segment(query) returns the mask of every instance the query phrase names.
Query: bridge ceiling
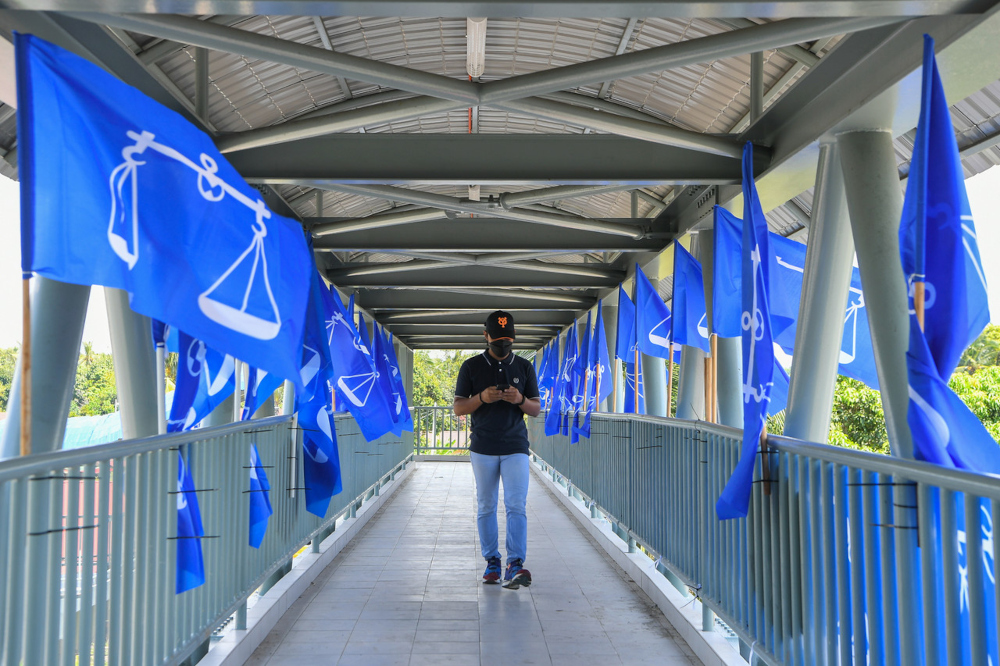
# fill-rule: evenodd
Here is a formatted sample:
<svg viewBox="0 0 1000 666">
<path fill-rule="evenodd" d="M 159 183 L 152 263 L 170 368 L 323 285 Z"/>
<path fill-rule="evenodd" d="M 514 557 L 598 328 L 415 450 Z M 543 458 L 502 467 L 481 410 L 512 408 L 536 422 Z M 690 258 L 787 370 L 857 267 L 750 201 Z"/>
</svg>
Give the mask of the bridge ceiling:
<svg viewBox="0 0 1000 666">
<path fill-rule="evenodd" d="M 677 236 L 705 222 L 702 206 L 730 198 L 740 178 L 738 151 L 746 139 L 757 144 L 755 171 L 762 176 L 780 168 L 856 108 L 919 66 L 919 47 L 900 49 L 928 30 L 945 46 L 976 26 L 996 0 L 780 2 L 452 2 L 267 0 L 199 0 L 199 16 L 172 14 L 191 10 L 179 0 L 0 0 L 0 31 L 30 31 L 82 54 L 202 126 L 242 174 L 264 193 L 269 205 L 315 232 L 318 263 L 328 279 L 413 348 L 480 347 L 481 325 L 487 313 L 500 307 L 514 312 L 523 344 L 537 348 L 618 284 L 636 261 L 646 262 Z M 994 83 L 953 106 L 953 117 L 968 176 L 1000 163 L 1000 83 Z M 773 231 L 805 241 L 812 204 L 811 191 L 800 188 L 782 197 L 767 215 Z M 467 72 L 467 16 L 488 16 L 483 74 L 472 82 Z M 12 108 L 0 105 L 0 173 L 16 178 L 16 120 Z M 750 124 L 750 51 L 763 51 L 763 113 Z M 896 139 L 901 178 L 906 178 L 913 133 Z M 858 64 L 880 76 L 855 79 Z M 660 294 L 670 297 L 670 279 L 660 281 Z M 196 74 L 207 57 L 207 81 Z M 815 99 L 822 109 L 800 114 Z"/>
</svg>

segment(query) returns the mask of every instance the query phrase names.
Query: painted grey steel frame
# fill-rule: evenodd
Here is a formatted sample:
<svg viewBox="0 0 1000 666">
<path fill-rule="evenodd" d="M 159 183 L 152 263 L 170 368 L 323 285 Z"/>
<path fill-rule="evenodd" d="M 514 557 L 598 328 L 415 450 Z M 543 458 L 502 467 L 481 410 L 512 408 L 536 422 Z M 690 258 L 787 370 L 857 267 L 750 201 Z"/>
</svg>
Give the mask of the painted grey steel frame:
<svg viewBox="0 0 1000 666">
<path fill-rule="evenodd" d="M 319 542 L 335 529 L 337 517 L 352 512 L 412 458 L 412 436 L 386 437 L 366 443 L 352 417 L 339 413 L 335 418 L 344 491 L 335 496 L 324 519 L 306 512 L 298 430 L 292 417 L 283 416 L 176 434 L 125 441 L 99 446 L 0 461 L 0 664 L 178 664 L 196 652 L 233 613 L 245 625 L 246 599 L 310 541 Z M 176 596 L 174 592 L 178 448 L 187 451 L 207 536 L 202 541 L 207 581 L 203 586 Z M 272 516 L 261 549 L 248 547 L 250 444 L 256 442 L 271 485 Z"/>
<path fill-rule="evenodd" d="M 742 433 L 738 429 L 706 423 L 640 416 L 594 414 L 591 438 L 571 446 L 565 436 L 544 436 L 544 414 L 528 421 L 533 450 L 555 477 L 561 477 L 614 523 L 617 532 L 644 545 L 681 587 L 687 586 L 768 664 L 915 663 L 921 649 L 934 656 L 940 641 L 946 641 L 949 663 L 959 663 L 958 652 L 967 645 L 975 663 L 985 663 L 986 636 L 1000 628 L 986 625 L 988 605 L 1000 610 L 1000 595 L 987 599 L 982 585 L 960 586 L 959 548 L 966 548 L 969 581 L 1000 577 L 1000 539 L 994 539 L 985 511 L 1000 512 L 1000 479 L 918 462 L 772 436 L 757 466 L 749 516 L 742 520 L 718 521 L 714 505 L 738 460 Z M 941 534 L 942 558 L 936 558 L 932 548 L 912 549 L 919 561 L 900 561 L 908 545 L 933 543 Z M 959 608 L 963 594 L 969 601 L 970 632 L 961 632 Z M 956 527 L 957 511 L 964 511 L 967 533 L 984 537 L 966 540 Z M 938 636 L 938 618 L 943 618 L 946 636 Z M 935 505 L 954 509 L 935 512 Z"/>
<path fill-rule="evenodd" d="M 420 406 L 413 408 L 415 451 L 417 455 L 437 454 L 442 455 L 468 455 L 471 432 L 471 420 L 469 416 L 455 416 L 452 406 Z"/>
</svg>

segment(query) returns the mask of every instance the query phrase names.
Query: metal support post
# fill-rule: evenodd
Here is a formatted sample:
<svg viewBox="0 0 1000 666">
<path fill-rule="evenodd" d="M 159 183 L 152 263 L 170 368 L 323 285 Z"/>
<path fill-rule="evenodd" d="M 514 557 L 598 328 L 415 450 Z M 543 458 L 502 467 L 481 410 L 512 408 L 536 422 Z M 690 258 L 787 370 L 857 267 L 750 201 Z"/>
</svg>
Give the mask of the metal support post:
<svg viewBox="0 0 1000 666">
<path fill-rule="evenodd" d="M 237 609 L 235 629 L 240 631 L 247 630 L 247 602 L 244 600 Z"/>
<path fill-rule="evenodd" d="M 817 172 L 812 219 L 810 226 L 796 339 L 795 361 L 792 367 L 784 435 L 813 442 L 826 443 L 828 436 L 834 391 L 841 353 L 845 313 L 853 265 L 854 247 L 837 144 L 832 143 L 821 146 Z M 858 321 L 857 326 L 867 326 L 867 321 Z"/>
<path fill-rule="evenodd" d="M 196 47 L 195 52 L 195 113 L 198 118 L 204 121 L 208 120 L 208 98 L 209 76 L 209 53 L 207 48 Z"/>
<path fill-rule="evenodd" d="M 912 442 L 907 422 L 908 398 L 908 378 L 906 360 L 909 329 L 908 305 L 905 284 L 902 276 L 898 237 L 902 200 L 892 136 L 888 130 L 860 130 L 841 133 L 837 137 L 853 235 L 871 332 L 881 396 L 892 453 L 902 458 L 912 458 Z"/>
<path fill-rule="evenodd" d="M 743 424 L 742 375 L 742 343 L 741 338 L 717 338 L 717 358 L 716 362 L 718 413 L 720 424 L 741 428 Z"/>
<path fill-rule="evenodd" d="M 684 345 L 681 349 L 680 373 L 676 409 L 676 418 L 692 420 L 705 419 L 705 390 L 704 386 L 705 376 L 704 370 L 705 364 L 705 355 L 702 350 Z"/>
<path fill-rule="evenodd" d="M 602 309 L 602 318 L 605 331 L 608 348 L 608 357 L 615 368 L 618 364 L 614 361 L 617 337 L 617 320 L 618 306 L 603 304 Z M 598 411 L 612 412 L 616 404 L 608 404 L 608 399 L 605 399 L 598 407 Z M 612 373 L 613 377 L 601 377 L 602 387 L 606 381 L 619 381 L 618 373 Z M 615 383 L 615 390 L 610 396 L 612 401 L 616 399 L 617 383 Z"/>
<path fill-rule="evenodd" d="M 710 631 L 714 631 L 715 627 L 715 614 L 708 606 L 701 602 L 702 612 L 702 631 L 708 632 Z"/>
<path fill-rule="evenodd" d="M 156 384 L 157 378 L 155 355 L 152 343 L 150 318 L 133 312 L 129 305 L 129 296 L 123 289 L 104 288 L 109 328 L 114 360 L 114 367 L 121 418 L 123 438 L 128 439 L 150 436 L 158 433 L 158 417 Z"/>
<path fill-rule="evenodd" d="M 211 412 L 204 419 L 203 426 L 208 427 L 228 424 L 233 422 L 234 407 L 236 390 L 225 399 Z"/>
<path fill-rule="evenodd" d="M 273 394 L 267 398 L 254 413 L 251 418 L 258 419 L 267 418 L 276 415 L 276 408 Z"/>
<path fill-rule="evenodd" d="M 76 371 L 91 287 L 59 282 L 37 276 L 32 278 L 31 315 L 32 376 L 31 380 L 32 404 L 31 430 L 32 436 L 32 454 L 57 450 L 62 447 L 76 376 Z M 10 392 L 6 424 L 3 436 L 2 458 L 20 456 L 21 404 L 20 372 L 21 360 L 19 356 Z"/>
</svg>

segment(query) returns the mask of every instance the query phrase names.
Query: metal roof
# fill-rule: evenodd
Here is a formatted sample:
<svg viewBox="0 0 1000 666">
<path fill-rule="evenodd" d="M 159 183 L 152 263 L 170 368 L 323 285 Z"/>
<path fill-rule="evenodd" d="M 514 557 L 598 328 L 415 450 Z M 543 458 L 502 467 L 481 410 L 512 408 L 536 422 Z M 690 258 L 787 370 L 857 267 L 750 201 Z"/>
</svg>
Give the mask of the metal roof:
<svg viewBox="0 0 1000 666">
<path fill-rule="evenodd" d="M 413 16 L 327 16 L 322 3 L 300 0 L 303 15 L 237 14 L 274 3 L 205 0 L 198 10 L 217 13 L 185 18 L 128 14 L 168 6 L 157 2 L 61 0 L 55 8 L 39 2 L 33 8 L 117 12 L 118 16 L 13 13 L 0 9 L 0 29 L 30 31 L 77 50 L 207 128 L 235 162 L 253 155 L 251 181 L 274 195 L 268 202 L 322 232 L 319 257 L 328 277 L 393 330 L 393 313 L 410 302 L 409 320 L 432 324 L 450 307 L 457 313 L 450 323 L 427 327 L 434 336 L 468 331 L 457 324 L 480 323 L 483 310 L 526 304 L 524 320 L 564 325 L 609 293 L 636 261 L 643 263 L 705 218 L 689 212 L 691 199 L 724 200 L 723 185 L 739 183 L 734 153 L 746 138 L 760 145 L 759 174 L 781 168 L 800 151 L 759 139 L 761 131 L 804 121 L 788 111 L 800 82 L 844 87 L 843 103 L 830 112 L 844 118 L 886 86 L 882 81 L 847 87 L 851 55 L 866 67 L 896 68 L 900 79 L 920 64 L 889 59 L 879 49 L 927 28 L 946 45 L 975 27 L 979 19 L 900 27 L 899 19 L 789 19 L 788 3 L 757 3 L 766 18 L 741 18 L 734 3 L 660 3 L 644 18 L 586 9 L 578 19 L 547 16 L 558 4 L 548 0 L 519 18 L 508 5 L 488 3 L 484 75 L 473 84 L 466 73 L 466 18 L 440 4 L 411 3 Z M 989 84 L 953 105 L 952 116 L 968 176 L 1000 163 L 1000 81 Z M 994 2 L 957 3 L 839 3 L 803 2 L 798 15 L 864 16 L 918 9 L 925 12 L 984 11 Z M 798 188 L 767 214 L 772 230 L 805 241 L 813 194 Z M 0 172 L 15 177 L 16 125 L 10 107 L 0 107 Z M 769 40 L 773 48 L 762 49 L 762 121 L 751 125 L 751 51 Z M 529 92 L 478 105 L 449 96 L 523 82 Z M 895 141 L 901 178 L 906 178 L 913 134 L 902 131 Z M 483 175 L 481 183 L 446 169 L 460 159 Z M 703 45 L 705 56 L 672 55 L 669 45 Z M 427 149 L 392 138 L 419 134 L 438 138 Z M 196 67 L 205 56 L 209 75 L 202 90 Z M 413 223 L 379 222 L 408 214 L 424 217 Z M 813 142 L 831 127 L 817 125 L 806 132 Z M 668 298 L 672 281 L 664 275 L 657 288 Z M 641 58 L 662 58 L 663 66 L 634 64 Z M 632 163 L 648 164 L 646 176 L 629 169 Z M 471 185 L 480 185 L 479 202 L 469 201 Z M 436 95 L 451 102 L 420 107 Z M 517 194 L 522 202 L 508 207 L 505 197 Z M 208 113 L 195 117 L 202 96 Z M 562 185 L 554 197 L 542 190 Z M 534 135 L 525 145 L 512 138 Z M 329 122 L 331 130 L 309 129 Z M 254 145 L 232 144 L 251 137 Z"/>
</svg>

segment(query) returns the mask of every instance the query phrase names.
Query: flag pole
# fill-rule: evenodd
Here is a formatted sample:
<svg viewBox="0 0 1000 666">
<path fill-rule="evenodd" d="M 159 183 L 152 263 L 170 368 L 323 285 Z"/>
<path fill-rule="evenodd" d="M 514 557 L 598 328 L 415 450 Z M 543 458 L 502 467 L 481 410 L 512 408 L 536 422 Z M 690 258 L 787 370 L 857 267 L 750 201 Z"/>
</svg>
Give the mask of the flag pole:
<svg viewBox="0 0 1000 666">
<path fill-rule="evenodd" d="M 718 397 L 717 374 L 718 365 L 717 360 L 717 355 L 718 351 L 717 342 L 718 336 L 714 332 L 710 338 L 711 360 L 711 397 L 712 407 L 710 420 L 714 423 L 718 423 Z"/>
<path fill-rule="evenodd" d="M 21 421 L 20 438 L 20 452 L 21 456 L 31 455 L 31 400 L 32 396 L 31 381 L 31 323 L 30 300 L 30 274 L 25 274 L 22 281 L 22 298 L 23 304 L 21 368 L 21 394 L 20 417 Z"/>
<path fill-rule="evenodd" d="M 635 397 L 634 402 L 634 413 L 639 414 L 638 406 L 639 398 L 639 374 L 640 370 L 638 344 L 635 351 L 634 376 Z"/>
<path fill-rule="evenodd" d="M 712 422 L 711 413 L 712 415 L 711 396 L 711 374 L 712 376 L 711 364 L 712 360 L 710 355 L 706 352 L 703 368 L 704 384 L 703 388 L 704 400 L 704 420 L 707 422 Z"/>
<path fill-rule="evenodd" d="M 674 344 L 672 340 L 669 345 L 667 378 L 666 401 L 666 415 L 669 419 L 671 415 L 672 392 L 673 378 L 673 370 L 674 362 L 673 358 L 674 354 Z"/>
<path fill-rule="evenodd" d="M 760 448 L 762 460 L 761 463 L 761 475 L 763 486 L 763 492 L 766 497 L 771 495 L 769 472 L 769 462 L 768 433 L 766 420 L 761 430 L 760 441 Z"/>
<path fill-rule="evenodd" d="M 916 315 L 921 331 L 924 332 L 925 322 L 925 282 L 916 282 L 914 285 L 914 307 Z"/>
<path fill-rule="evenodd" d="M 158 434 L 166 434 L 165 390 L 165 345 L 157 341 L 155 349 L 156 359 L 156 378 L 157 386 L 156 390 L 157 408 L 157 430 Z"/>
</svg>

